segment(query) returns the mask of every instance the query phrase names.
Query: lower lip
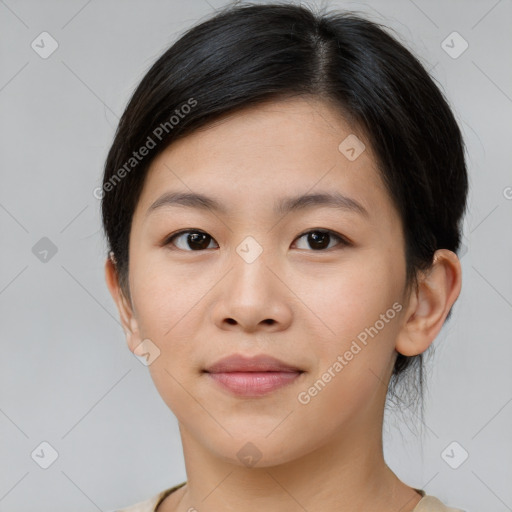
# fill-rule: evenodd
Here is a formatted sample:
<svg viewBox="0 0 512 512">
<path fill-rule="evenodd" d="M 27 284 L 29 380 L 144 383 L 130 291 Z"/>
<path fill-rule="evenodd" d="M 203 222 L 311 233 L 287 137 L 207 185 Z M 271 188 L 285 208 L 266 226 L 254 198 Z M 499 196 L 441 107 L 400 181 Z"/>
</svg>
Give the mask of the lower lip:
<svg viewBox="0 0 512 512">
<path fill-rule="evenodd" d="M 209 376 L 216 382 L 233 393 L 240 396 L 253 397 L 262 396 L 292 383 L 300 376 L 302 372 L 279 372 L 237 372 L 215 373 L 208 373 Z"/>
</svg>

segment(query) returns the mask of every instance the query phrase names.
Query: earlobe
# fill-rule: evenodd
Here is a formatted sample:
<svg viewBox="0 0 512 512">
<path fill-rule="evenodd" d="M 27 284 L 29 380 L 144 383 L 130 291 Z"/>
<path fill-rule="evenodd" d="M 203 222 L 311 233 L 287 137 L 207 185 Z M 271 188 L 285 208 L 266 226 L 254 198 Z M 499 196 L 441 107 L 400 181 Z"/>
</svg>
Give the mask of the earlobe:
<svg viewBox="0 0 512 512">
<path fill-rule="evenodd" d="M 441 329 L 450 310 L 460 293 L 462 279 L 460 261 L 455 253 L 446 249 L 441 249 L 435 252 L 432 267 L 418 279 L 418 289 L 412 293 L 402 328 L 398 335 L 395 347 L 397 352 L 406 356 L 414 356 L 426 351 L 438 334 Z"/>
<path fill-rule="evenodd" d="M 119 284 L 118 274 L 114 259 L 110 254 L 105 263 L 105 278 L 107 286 L 119 312 L 123 330 L 125 334 L 128 347 L 133 352 L 140 342 L 140 338 L 138 326 L 136 319 L 133 313 L 132 307 L 124 295 Z"/>
</svg>

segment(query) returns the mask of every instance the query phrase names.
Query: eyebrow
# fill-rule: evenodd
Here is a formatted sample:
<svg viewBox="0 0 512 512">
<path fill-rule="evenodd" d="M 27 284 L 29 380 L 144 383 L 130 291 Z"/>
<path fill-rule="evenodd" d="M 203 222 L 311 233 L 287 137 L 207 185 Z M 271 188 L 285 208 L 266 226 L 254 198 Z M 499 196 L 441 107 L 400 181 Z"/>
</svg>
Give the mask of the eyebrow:
<svg viewBox="0 0 512 512">
<path fill-rule="evenodd" d="M 276 214 L 284 215 L 290 212 L 301 210 L 315 206 L 336 208 L 344 211 L 357 213 L 366 217 L 370 217 L 368 211 L 357 201 L 338 192 L 322 192 L 320 193 L 299 195 L 294 197 L 283 198 L 276 203 L 274 210 Z M 210 210 L 224 214 L 228 213 L 227 208 L 214 198 L 199 193 L 185 192 L 167 192 L 154 201 L 146 212 L 146 216 L 158 209 L 165 206 L 182 206 L 206 210 Z"/>
</svg>

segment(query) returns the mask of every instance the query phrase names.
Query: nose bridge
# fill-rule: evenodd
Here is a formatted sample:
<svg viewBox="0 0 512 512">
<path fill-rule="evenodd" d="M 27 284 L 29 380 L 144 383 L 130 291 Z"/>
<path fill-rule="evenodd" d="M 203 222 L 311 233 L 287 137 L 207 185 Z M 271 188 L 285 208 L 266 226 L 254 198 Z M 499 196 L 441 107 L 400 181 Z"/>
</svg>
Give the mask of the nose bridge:
<svg viewBox="0 0 512 512">
<path fill-rule="evenodd" d="M 252 237 L 246 237 L 236 248 L 232 256 L 231 264 L 234 268 L 231 276 L 232 282 L 231 284 L 232 294 L 237 297 L 242 303 L 249 302 L 253 302 L 272 294 L 273 283 L 271 279 L 272 274 L 267 267 L 267 258 L 262 246 Z"/>
<path fill-rule="evenodd" d="M 291 313 L 285 295 L 279 286 L 273 272 L 267 267 L 274 265 L 259 243 L 251 237 L 246 237 L 236 248 L 230 256 L 229 266 L 232 270 L 223 282 L 215 309 L 215 323 L 224 330 L 229 326 L 237 325 L 242 329 L 253 330 L 263 326 L 274 326 L 271 328 L 282 328 L 290 323 Z"/>
</svg>

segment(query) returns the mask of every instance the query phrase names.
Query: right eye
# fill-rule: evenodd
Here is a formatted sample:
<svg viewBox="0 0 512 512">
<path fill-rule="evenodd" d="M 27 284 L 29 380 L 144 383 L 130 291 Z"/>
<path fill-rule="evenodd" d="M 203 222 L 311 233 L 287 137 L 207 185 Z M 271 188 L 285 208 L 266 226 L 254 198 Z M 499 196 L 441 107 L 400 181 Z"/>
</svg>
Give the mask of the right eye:
<svg viewBox="0 0 512 512">
<path fill-rule="evenodd" d="M 197 251 L 207 249 L 209 248 L 210 242 L 214 240 L 210 235 L 202 231 L 194 229 L 187 230 L 183 230 L 172 235 L 165 241 L 164 246 L 171 244 L 181 250 L 188 251 Z"/>
</svg>

